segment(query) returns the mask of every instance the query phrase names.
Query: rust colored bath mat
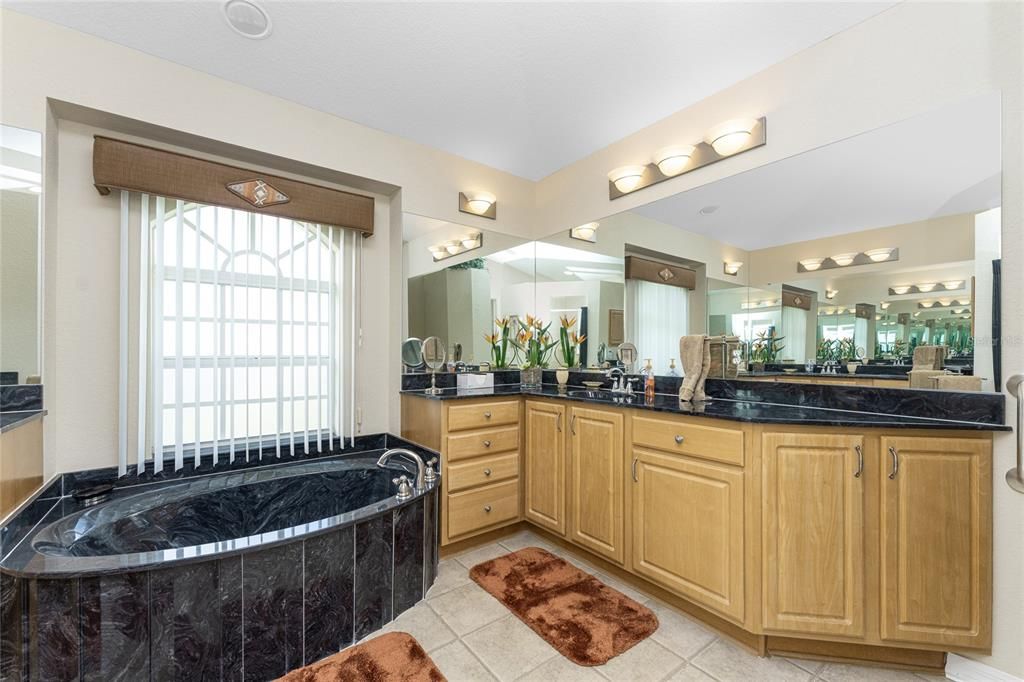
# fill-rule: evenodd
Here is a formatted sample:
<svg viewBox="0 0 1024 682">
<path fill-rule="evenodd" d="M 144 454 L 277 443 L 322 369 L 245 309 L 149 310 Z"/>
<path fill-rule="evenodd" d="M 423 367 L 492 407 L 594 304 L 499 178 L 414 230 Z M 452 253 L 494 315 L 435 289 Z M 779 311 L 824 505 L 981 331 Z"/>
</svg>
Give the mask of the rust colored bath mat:
<svg viewBox="0 0 1024 682">
<path fill-rule="evenodd" d="M 474 566 L 470 573 L 472 579 L 511 610 L 515 615 L 568 659 L 582 666 L 598 666 L 627 650 L 653 633 L 658 628 L 658 620 L 653 612 L 560 558 L 540 548 L 530 547 Z"/>
<path fill-rule="evenodd" d="M 403 632 L 391 632 L 357 645 L 312 664 L 291 671 L 277 682 L 445 682 L 445 678 L 417 641 L 410 634 Z"/>
</svg>

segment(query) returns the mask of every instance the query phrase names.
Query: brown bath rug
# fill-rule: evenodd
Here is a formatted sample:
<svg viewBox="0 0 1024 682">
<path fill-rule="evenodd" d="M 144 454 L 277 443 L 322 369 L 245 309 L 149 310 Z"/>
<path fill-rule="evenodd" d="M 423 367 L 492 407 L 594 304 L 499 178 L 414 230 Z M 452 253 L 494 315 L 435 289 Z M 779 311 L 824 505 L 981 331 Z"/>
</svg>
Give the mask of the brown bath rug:
<svg viewBox="0 0 1024 682">
<path fill-rule="evenodd" d="M 652 634 L 660 624 L 653 612 L 560 558 L 540 548 L 530 547 L 474 566 L 470 572 L 470 577 L 567 658 L 581 666 L 600 666 Z"/>
<path fill-rule="evenodd" d="M 410 634 L 403 632 L 391 632 L 351 647 L 339 653 L 288 673 L 276 682 L 445 682 L 445 678 L 421 646 Z"/>
</svg>

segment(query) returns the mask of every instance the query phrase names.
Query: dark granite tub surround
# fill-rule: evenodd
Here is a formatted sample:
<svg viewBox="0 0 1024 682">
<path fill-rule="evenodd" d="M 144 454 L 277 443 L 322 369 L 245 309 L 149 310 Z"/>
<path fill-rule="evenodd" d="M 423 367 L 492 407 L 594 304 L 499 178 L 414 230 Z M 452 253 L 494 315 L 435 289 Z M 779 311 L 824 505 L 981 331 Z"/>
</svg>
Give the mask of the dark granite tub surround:
<svg viewBox="0 0 1024 682">
<path fill-rule="evenodd" d="M 381 450 L 336 453 L 309 461 L 251 466 L 248 470 L 186 476 L 183 480 L 141 483 L 136 479 L 116 489 L 109 501 L 86 508 L 70 497 L 38 498 L 22 510 L 18 541 L 8 536 L 0 566 L 0 679 L 86 679 L 111 680 L 220 679 L 267 680 L 333 653 L 382 626 L 423 597 L 437 574 L 437 484 L 400 502 L 391 478 L 411 469 L 404 465 L 382 470 L 375 465 Z"/>
<path fill-rule="evenodd" d="M 29 411 L 7 412 L 0 412 L 0 434 L 45 416 L 46 410 L 31 410 Z"/>
<path fill-rule="evenodd" d="M 34 411 L 43 409 L 43 386 L 39 384 L 17 384 L 0 386 L 0 412 Z"/>
</svg>

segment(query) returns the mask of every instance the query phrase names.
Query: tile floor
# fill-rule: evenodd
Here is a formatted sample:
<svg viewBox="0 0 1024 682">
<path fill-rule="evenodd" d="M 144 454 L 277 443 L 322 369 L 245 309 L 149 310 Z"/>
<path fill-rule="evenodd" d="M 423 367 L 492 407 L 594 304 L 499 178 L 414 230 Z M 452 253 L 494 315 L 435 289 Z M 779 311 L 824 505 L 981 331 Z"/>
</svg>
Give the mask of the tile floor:
<svg viewBox="0 0 1024 682">
<path fill-rule="evenodd" d="M 402 630 L 414 635 L 450 682 L 502 682 L 611 681 L 732 682 L 807 681 L 840 682 L 916 682 L 941 680 L 945 678 L 899 671 L 849 665 L 829 664 L 776 657 L 761 658 L 754 656 L 681 612 L 607 575 L 586 561 L 585 557 L 552 545 L 534 533 L 524 530 L 496 542 L 441 560 L 438 577 L 425 599 L 370 638 L 387 631 Z M 468 570 L 478 563 L 527 546 L 540 546 L 552 551 L 656 612 L 660 622 L 658 630 L 649 638 L 600 667 L 580 667 L 566 659 L 469 578 Z"/>
</svg>

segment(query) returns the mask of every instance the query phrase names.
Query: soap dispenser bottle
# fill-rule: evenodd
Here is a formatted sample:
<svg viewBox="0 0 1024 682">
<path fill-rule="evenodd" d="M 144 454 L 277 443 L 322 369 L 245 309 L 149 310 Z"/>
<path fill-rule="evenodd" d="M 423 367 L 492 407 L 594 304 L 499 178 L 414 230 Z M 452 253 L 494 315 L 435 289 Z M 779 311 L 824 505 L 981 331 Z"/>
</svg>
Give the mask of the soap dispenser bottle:
<svg viewBox="0 0 1024 682">
<path fill-rule="evenodd" d="M 653 403 L 655 396 L 655 377 L 652 365 L 651 359 L 647 359 L 643 374 L 645 375 L 644 384 L 644 389 L 645 401 L 649 403 Z"/>
<path fill-rule="evenodd" d="M 676 365 L 675 358 L 670 358 L 670 364 L 668 370 L 668 375 L 674 377 L 678 377 L 679 373 Z"/>
</svg>

